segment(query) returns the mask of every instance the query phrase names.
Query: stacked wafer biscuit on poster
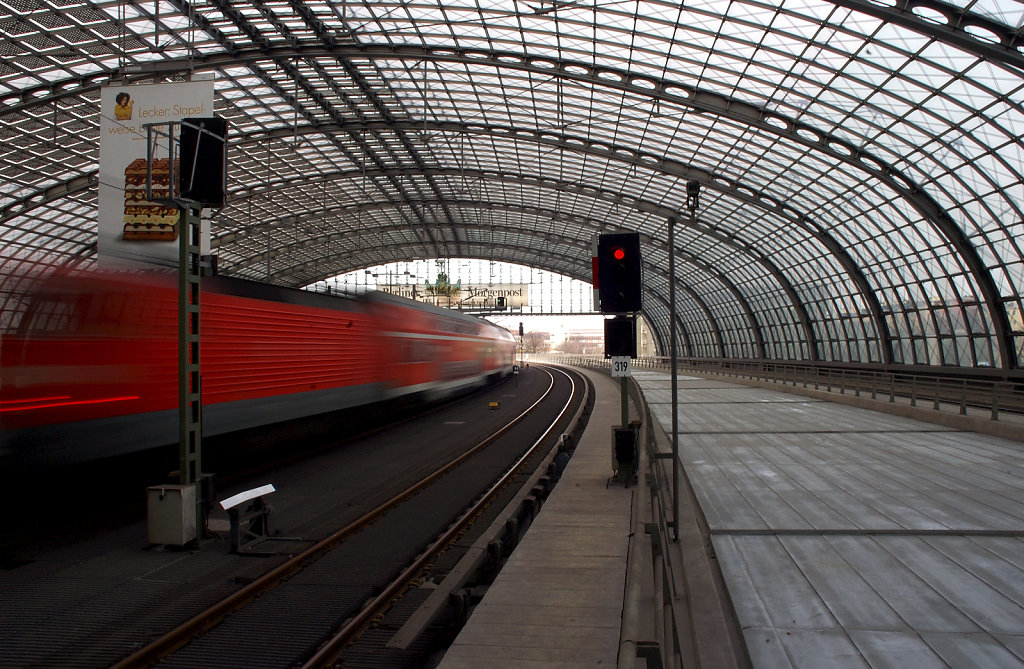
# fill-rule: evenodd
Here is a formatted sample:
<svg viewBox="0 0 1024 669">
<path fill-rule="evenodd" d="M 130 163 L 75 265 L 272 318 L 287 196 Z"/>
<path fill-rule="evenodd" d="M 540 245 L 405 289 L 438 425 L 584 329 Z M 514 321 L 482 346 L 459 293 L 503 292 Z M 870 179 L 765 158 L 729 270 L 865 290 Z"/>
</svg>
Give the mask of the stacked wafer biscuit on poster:
<svg viewBox="0 0 1024 669">
<path fill-rule="evenodd" d="M 125 168 L 123 240 L 145 240 L 168 241 L 177 239 L 178 231 L 179 210 L 176 206 L 149 201 L 146 196 L 147 162 L 145 158 L 136 158 Z M 151 172 L 151 190 L 154 198 L 167 198 L 169 193 L 169 160 L 164 158 L 153 160 Z"/>
</svg>

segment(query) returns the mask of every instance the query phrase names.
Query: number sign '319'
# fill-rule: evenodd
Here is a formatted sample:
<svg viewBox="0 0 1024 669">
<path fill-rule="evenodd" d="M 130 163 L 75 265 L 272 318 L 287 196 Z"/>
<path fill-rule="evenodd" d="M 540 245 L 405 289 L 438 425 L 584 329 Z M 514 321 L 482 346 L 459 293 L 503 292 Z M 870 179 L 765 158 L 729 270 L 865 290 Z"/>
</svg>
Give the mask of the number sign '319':
<svg viewBox="0 0 1024 669">
<path fill-rule="evenodd" d="M 627 356 L 613 356 L 611 359 L 611 377 L 627 377 L 631 376 L 631 366 L 630 364 L 631 358 Z"/>
</svg>

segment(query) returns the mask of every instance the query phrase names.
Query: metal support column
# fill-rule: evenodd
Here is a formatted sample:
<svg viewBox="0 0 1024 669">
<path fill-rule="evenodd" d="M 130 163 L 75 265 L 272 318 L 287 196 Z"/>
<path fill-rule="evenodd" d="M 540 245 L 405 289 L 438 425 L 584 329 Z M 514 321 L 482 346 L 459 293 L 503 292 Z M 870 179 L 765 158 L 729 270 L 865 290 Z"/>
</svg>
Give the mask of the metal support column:
<svg viewBox="0 0 1024 669">
<path fill-rule="evenodd" d="M 199 210 L 190 205 L 181 205 L 179 245 L 179 319 L 178 324 L 179 346 L 178 350 L 179 374 L 179 484 L 190 485 L 199 483 L 201 475 L 201 440 L 202 434 L 201 415 L 200 342 L 200 291 L 201 219 Z M 197 495 L 197 501 L 200 507 L 197 511 L 198 527 L 205 527 L 205 519 L 202 506 L 202 495 Z"/>
<path fill-rule="evenodd" d="M 679 534 L 678 524 L 679 510 L 679 470 L 678 435 L 678 410 L 677 406 L 678 392 L 677 370 L 678 363 L 676 313 L 675 260 L 675 232 L 676 218 L 671 216 L 668 220 L 669 273 L 670 348 L 671 399 L 672 467 L 673 512 L 672 516 L 673 538 L 678 542 Z"/>
<path fill-rule="evenodd" d="M 148 539 L 155 544 L 183 545 L 203 536 L 207 523 L 208 506 L 213 497 L 212 476 L 202 473 L 202 419 L 200 340 L 200 293 L 202 225 L 201 211 L 204 206 L 223 206 L 226 172 L 227 123 L 214 118 L 197 118 L 171 122 L 146 124 L 146 199 L 178 208 L 178 422 L 179 464 L 176 483 L 152 486 L 148 490 Z M 167 182 L 154 190 L 153 167 L 157 159 L 165 159 L 168 165 Z"/>
<path fill-rule="evenodd" d="M 672 375 L 672 413 L 673 485 L 673 537 L 676 542 L 679 538 L 679 490 L 680 468 L 678 437 L 678 386 L 677 373 L 678 369 L 676 335 L 675 272 L 675 253 L 674 230 L 676 220 L 673 216 L 669 222 L 670 272 L 670 300 Z M 696 180 L 689 180 L 686 185 L 687 197 L 686 202 L 691 227 L 696 228 L 696 212 L 699 207 L 700 182 Z"/>
</svg>

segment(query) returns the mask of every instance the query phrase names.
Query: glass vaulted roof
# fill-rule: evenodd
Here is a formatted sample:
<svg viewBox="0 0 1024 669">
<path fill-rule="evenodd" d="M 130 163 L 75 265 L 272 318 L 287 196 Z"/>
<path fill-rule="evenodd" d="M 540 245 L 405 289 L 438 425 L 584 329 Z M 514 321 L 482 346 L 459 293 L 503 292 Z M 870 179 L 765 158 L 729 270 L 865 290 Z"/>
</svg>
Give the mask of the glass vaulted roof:
<svg viewBox="0 0 1024 669">
<path fill-rule="evenodd" d="M 1018 0 L 686 0 L 382 0 L 170 1 L 0 0 L 0 203 L 3 297 L 30 266 L 95 262 L 100 88 L 107 81 L 152 82 L 214 74 L 216 114 L 231 121 L 227 204 L 212 214 L 212 242 L 222 273 L 301 287 L 344 272 L 397 260 L 467 257 L 519 263 L 589 281 L 592 236 L 601 231 L 640 230 L 644 247 L 644 314 L 665 351 L 669 330 L 669 225 L 674 225 L 679 351 L 688 356 L 1018 368 L 1024 365 L 1024 145 L 1024 4 Z M 688 210 L 685 184 L 701 183 L 699 208 Z"/>
</svg>

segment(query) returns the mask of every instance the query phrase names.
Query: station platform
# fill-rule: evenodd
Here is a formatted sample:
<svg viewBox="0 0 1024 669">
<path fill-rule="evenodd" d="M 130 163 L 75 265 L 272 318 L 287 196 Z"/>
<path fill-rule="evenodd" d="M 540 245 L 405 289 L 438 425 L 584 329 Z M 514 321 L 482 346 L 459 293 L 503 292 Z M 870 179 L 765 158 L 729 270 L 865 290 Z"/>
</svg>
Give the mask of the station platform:
<svg viewBox="0 0 1024 669">
<path fill-rule="evenodd" d="M 678 383 L 679 453 L 703 527 L 703 539 L 681 538 L 705 546 L 668 546 L 667 552 L 703 551 L 718 568 L 727 596 L 719 616 L 742 639 L 740 653 L 698 666 L 809 667 L 1020 667 L 1024 665 L 1024 441 L 987 435 L 830 401 L 715 379 L 680 376 Z M 643 658 L 618 658 L 620 622 L 631 605 L 627 580 L 631 505 L 645 504 L 638 488 L 604 487 L 611 468 L 609 425 L 619 424 L 618 384 L 594 371 L 598 401 L 590 425 L 560 481 L 531 528 L 442 661 L 443 669 L 492 665 L 510 667 L 645 666 Z M 633 376 L 662 432 L 657 447 L 663 457 L 672 425 L 669 374 L 636 369 Z M 680 636 L 693 633 L 688 652 L 701 657 L 700 620 L 677 621 Z M 704 594 L 689 590 L 682 576 L 667 599 L 700 599 Z"/>
<path fill-rule="evenodd" d="M 589 423 L 560 479 L 530 527 L 441 661 L 439 669 L 474 668 L 483 666 L 588 668 L 615 665 L 618 653 L 630 535 L 632 530 L 631 513 L 635 487 L 627 488 L 621 483 L 608 481 L 612 473 L 611 426 L 622 423 L 619 383 L 593 370 L 583 370 L 594 383 L 596 397 Z"/>
<path fill-rule="evenodd" d="M 1021 667 L 1024 658 L 1024 443 L 769 389 L 691 377 L 679 379 L 679 440 L 682 465 L 697 495 L 753 667 Z M 641 372 L 635 377 L 661 425 L 671 424 L 668 374 Z"/>
</svg>

